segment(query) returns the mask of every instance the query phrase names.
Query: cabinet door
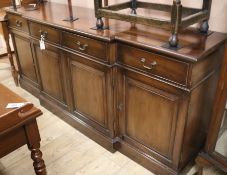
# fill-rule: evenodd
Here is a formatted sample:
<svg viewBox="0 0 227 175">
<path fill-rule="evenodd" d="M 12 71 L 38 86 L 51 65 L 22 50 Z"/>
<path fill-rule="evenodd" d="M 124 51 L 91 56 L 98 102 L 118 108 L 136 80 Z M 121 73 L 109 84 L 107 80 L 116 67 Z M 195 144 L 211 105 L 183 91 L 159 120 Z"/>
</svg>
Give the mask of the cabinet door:
<svg viewBox="0 0 227 175">
<path fill-rule="evenodd" d="M 174 147 L 176 135 L 177 125 L 178 120 L 180 96 L 173 93 L 165 90 L 164 86 L 162 87 L 153 86 L 152 83 L 148 83 L 149 79 L 146 77 L 148 80 L 144 81 L 144 76 L 140 75 L 136 73 L 133 74 L 129 73 L 122 73 L 119 83 L 118 94 L 119 123 L 120 129 L 120 135 L 123 141 L 133 146 L 148 155 L 167 162 L 171 162 L 173 158 Z"/>
<path fill-rule="evenodd" d="M 25 38 L 21 36 L 16 35 L 12 35 L 14 36 L 15 45 L 17 53 L 18 61 L 19 59 L 20 74 L 25 77 L 34 82 L 37 83 L 37 78 L 35 69 L 35 65 L 33 57 L 31 44 L 29 39 Z"/>
<path fill-rule="evenodd" d="M 65 100 L 63 85 L 64 84 L 62 68 L 63 63 L 62 62 L 61 56 L 57 48 L 47 45 L 45 50 L 40 50 L 40 49 L 39 45 L 35 44 L 34 47 L 35 52 L 37 60 L 39 72 L 41 83 L 41 92 L 64 104 L 66 103 Z"/>
<path fill-rule="evenodd" d="M 110 127 L 110 121 L 108 116 L 111 114 L 108 111 L 108 105 L 111 105 L 111 96 L 109 90 L 111 89 L 110 85 L 109 74 L 110 70 L 106 66 L 96 63 L 92 61 L 88 61 L 80 56 L 70 54 L 69 62 L 70 66 L 71 84 L 73 96 L 73 111 L 81 116 L 81 119 L 98 130 L 108 135 L 108 130 Z"/>
</svg>

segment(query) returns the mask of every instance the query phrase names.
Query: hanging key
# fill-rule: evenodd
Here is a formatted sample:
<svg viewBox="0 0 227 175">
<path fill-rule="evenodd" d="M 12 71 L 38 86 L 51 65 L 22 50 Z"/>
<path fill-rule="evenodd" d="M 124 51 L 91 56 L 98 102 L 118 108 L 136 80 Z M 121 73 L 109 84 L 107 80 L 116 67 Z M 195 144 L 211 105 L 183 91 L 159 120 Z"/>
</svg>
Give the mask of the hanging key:
<svg viewBox="0 0 227 175">
<path fill-rule="evenodd" d="M 40 48 L 41 50 L 45 50 L 46 49 L 45 42 L 45 36 L 43 35 L 41 35 L 41 38 L 39 42 L 40 42 Z"/>
</svg>

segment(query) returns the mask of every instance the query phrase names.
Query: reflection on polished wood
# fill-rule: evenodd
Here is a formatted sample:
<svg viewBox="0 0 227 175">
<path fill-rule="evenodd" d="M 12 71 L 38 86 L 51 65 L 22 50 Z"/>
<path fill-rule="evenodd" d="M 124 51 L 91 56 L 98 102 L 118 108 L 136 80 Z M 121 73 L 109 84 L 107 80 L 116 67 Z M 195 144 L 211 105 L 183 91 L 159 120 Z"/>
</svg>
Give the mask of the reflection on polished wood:
<svg viewBox="0 0 227 175">
<path fill-rule="evenodd" d="M 203 36 L 192 29 L 187 29 L 179 35 L 183 47 L 175 51 L 163 48 L 169 35 L 168 31 L 141 25 L 131 25 L 130 23 L 113 20 L 109 20 L 110 30 L 96 31 L 91 29 L 95 24 L 95 17 L 91 9 L 72 7 L 77 13 L 79 20 L 72 23 L 62 21 L 62 14 L 67 14 L 67 5 L 46 2 L 36 11 L 27 11 L 22 7 L 15 12 L 11 9 L 6 9 L 9 20 L 9 28 L 13 38 L 19 69 L 21 86 L 39 98 L 42 105 L 112 152 L 118 150 L 155 173 L 164 175 L 168 174 L 173 175 L 179 174 L 197 154 L 204 143 L 210 117 L 210 111 L 214 97 L 218 79 L 219 69 L 223 56 L 224 44 L 226 40 L 226 35 L 214 32 L 208 36 Z M 45 41 L 45 50 L 40 50 L 39 41 L 42 36 Z"/>
</svg>

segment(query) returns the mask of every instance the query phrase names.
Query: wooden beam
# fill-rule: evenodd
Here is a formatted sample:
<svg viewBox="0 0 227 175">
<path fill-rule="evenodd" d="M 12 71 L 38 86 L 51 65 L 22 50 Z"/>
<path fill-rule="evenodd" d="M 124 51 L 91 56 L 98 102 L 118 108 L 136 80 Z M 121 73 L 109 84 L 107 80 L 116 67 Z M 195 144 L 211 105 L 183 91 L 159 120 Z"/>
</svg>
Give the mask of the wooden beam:
<svg viewBox="0 0 227 175">
<path fill-rule="evenodd" d="M 139 2 L 141 1 L 137 2 L 137 7 L 139 8 L 152 9 L 161 11 L 170 12 L 171 12 L 172 6 L 172 5 L 161 4 L 146 2 Z M 183 11 L 182 11 L 185 15 L 190 14 L 199 13 L 197 12 L 201 11 L 201 9 L 197 9 L 193 8 L 183 7 Z"/>
<path fill-rule="evenodd" d="M 183 28 L 185 28 L 196 23 L 200 22 L 204 20 L 207 20 L 209 18 L 208 13 L 208 12 L 206 9 L 205 11 L 201 11 L 195 14 L 185 17 L 182 19 L 182 23 L 180 27 Z"/>
<path fill-rule="evenodd" d="M 167 29 L 171 29 L 170 20 L 163 20 L 147 17 L 143 17 L 143 16 L 127 14 L 119 12 L 103 9 L 99 9 L 99 14 L 104 17 L 113 19 L 126 21 L 129 22 L 141 24 L 146 25 L 162 28 Z"/>
<path fill-rule="evenodd" d="M 131 2 L 123 2 L 125 3 L 121 3 L 117 4 L 104 7 L 102 8 L 104 9 L 116 11 L 129 8 L 131 7 Z"/>
<path fill-rule="evenodd" d="M 108 6 L 108 0 L 104 0 L 104 6 Z"/>
<path fill-rule="evenodd" d="M 203 10 L 208 10 L 208 17 L 210 17 L 210 13 L 211 9 L 212 0 L 203 0 Z"/>
<path fill-rule="evenodd" d="M 140 8 L 152 9 L 156 10 L 169 12 L 171 11 L 171 7 L 170 5 L 162 4 L 153 3 L 147 2 L 139 2 L 141 1 L 137 2 L 137 7 Z"/>
<path fill-rule="evenodd" d="M 98 9 L 101 9 L 102 7 L 102 0 L 95 0 L 94 3 L 95 15 L 98 19 L 100 16 L 98 12 Z"/>
<path fill-rule="evenodd" d="M 135 9 L 139 6 L 136 5 L 138 4 L 137 0 L 131 0 L 131 9 Z"/>
</svg>

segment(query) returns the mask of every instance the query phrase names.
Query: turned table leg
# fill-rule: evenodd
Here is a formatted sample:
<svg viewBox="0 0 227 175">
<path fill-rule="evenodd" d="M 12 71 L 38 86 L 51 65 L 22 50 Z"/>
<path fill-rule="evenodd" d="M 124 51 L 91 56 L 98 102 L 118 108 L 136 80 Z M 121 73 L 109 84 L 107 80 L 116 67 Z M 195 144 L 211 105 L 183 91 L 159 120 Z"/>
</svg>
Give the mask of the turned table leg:
<svg viewBox="0 0 227 175">
<path fill-rule="evenodd" d="M 10 42 L 9 33 L 7 26 L 7 21 L 3 21 L 1 22 L 2 24 L 3 30 L 3 34 L 6 44 L 8 57 L 10 62 L 11 68 L 11 73 L 13 77 L 14 81 L 17 87 L 19 83 L 18 82 L 18 73 L 15 67 L 12 53 L 10 46 Z"/>
<path fill-rule="evenodd" d="M 40 150 L 40 145 L 38 142 L 37 144 L 30 147 L 29 148 L 31 152 L 31 157 L 33 161 L 33 164 L 36 175 L 44 175 L 48 174 L 46 172 L 46 167 L 43 159 L 42 158 L 42 152 Z"/>
<path fill-rule="evenodd" d="M 46 168 L 44 161 L 42 157 L 42 152 L 40 150 L 40 137 L 38 128 L 36 120 L 35 120 L 30 123 L 25 125 L 25 131 L 27 138 L 27 143 L 28 147 L 31 152 L 31 157 L 33 161 L 33 164 L 36 175 L 47 175 Z"/>
</svg>

